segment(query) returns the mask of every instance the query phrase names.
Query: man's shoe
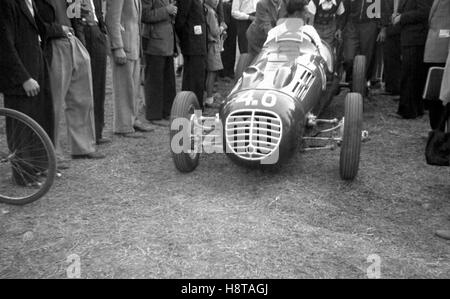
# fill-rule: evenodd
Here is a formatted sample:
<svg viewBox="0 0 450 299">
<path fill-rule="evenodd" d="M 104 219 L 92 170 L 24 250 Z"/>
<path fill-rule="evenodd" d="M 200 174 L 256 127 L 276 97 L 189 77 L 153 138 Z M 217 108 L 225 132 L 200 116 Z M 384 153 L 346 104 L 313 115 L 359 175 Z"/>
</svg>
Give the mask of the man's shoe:
<svg viewBox="0 0 450 299">
<path fill-rule="evenodd" d="M 98 145 L 102 145 L 112 143 L 112 140 L 107 138 L 101 138 L 97 140 L 96 143 Z"/>
<path fill-rule="evenodd" d="M 98 152 L 93 152 L 95 153 L 91 153 L 82 155 L 72 155 L 72 158 L 75 159 L 88 159 L 97 160 L 106 158 L 106 156 L 105 155 Z"/>
<path fill-rule="evenodd" d="M 138 132 L 153 132 L 154 130 L 155 129 L 145 124 L 141 123 L 137 123 L 134 125 L 134 129 Z"/>
<path fill-rule="evenodd" d="M 166 119 L 163 119 L 159 120 L 154 120 L 150 121 L 151 123 L 151 124 L 163 127 L 169 127 L 170 125 L 170 121 Z"/>
<path fill-rule="evenodd" d="M 146 137 L 142 134 L 137 132 L 132 132 L 134 133 L 115 133 L 115 135 L 125 138 L 139 139 L 143 139 Z"/>
<path fill-rule="evenodd" d="M 446 240 L 450 240 L 450 230 L 439 230 L 434 234 L 439 237 Z"/>
<path fill-rule="evenodd" d="M 70 168 L 70 162 L 66 160 L 57 160 L 57 169 L 60 170 L 66 170 Z"/>
</svg>

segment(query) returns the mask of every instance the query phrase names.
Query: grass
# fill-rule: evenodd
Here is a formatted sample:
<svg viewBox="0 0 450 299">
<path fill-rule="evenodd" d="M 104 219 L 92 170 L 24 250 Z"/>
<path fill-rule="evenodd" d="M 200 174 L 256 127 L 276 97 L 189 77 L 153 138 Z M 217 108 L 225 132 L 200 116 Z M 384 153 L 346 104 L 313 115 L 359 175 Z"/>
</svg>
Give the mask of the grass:
<svg viewBox="0 0 450 299">
<path fill-rule="evenodd" d="M 376 95 L 365 101 L 365 127 L 370 133 L 370 140 L 363 145 L 360 171 L 356 180 L 350 184 L 339 179 L 339 151 L 314 152 L 295 155 L 289 164 L 276 174 L 244 169 L 234 165 L 223 155 L 202 156 L 199 169 L 190 174 L 181 174 L 175 170 L 169 152 L 168 130 L 159 127 L 144 140 L 115 139 L 112 145 L 100 148 L 109 156 L 103 161 L 75 161 L 45 198 L 25 207 L 0 206 L 0 278 L 65 278 L 69 255 L 76 254 L 81 258 L 81 278 L 366 278 L 369 254 L 378 254 L 381 259 L 381 274 L 383 278 L 450 278 L 450 244 L 432 235 L 436 229 L 449 228 L 450 202 L 450 169 L 428 166 L 424 159 L 424 150 L 428 128 L 427 117 L 416 120 L 400 120 L 388 116 L 397 107 L 390 97 Z M 339 95 L 326 112 L 329 116 L 343 116 L 343 95 Z M 112 106 L 110 98 L 107 104 L 107 135 L 111 134 Z M 219 91 L 224 95 L 231 85 L 220 83 Z"/>
</svg>

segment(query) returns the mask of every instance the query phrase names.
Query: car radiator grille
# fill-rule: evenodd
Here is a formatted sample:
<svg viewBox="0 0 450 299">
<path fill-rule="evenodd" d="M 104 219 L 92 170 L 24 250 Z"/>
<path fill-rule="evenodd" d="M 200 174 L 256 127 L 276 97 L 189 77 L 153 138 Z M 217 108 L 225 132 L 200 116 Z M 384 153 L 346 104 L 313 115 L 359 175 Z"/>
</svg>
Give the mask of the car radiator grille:
<svg viewBox="0 0 450 299">
<path fill-rule="evenodd" d="M 226 124 L 226 137 L 227 143 L 232 152 L 242 159 L 249 160 L 262 160 L 278 150 L 282 134 L 282 123 L 280 117 L 276 114 L 270 111 L 245 109 L 247 110 L 239 110 L 232 113 L 227 117 Z"/>
</svg>

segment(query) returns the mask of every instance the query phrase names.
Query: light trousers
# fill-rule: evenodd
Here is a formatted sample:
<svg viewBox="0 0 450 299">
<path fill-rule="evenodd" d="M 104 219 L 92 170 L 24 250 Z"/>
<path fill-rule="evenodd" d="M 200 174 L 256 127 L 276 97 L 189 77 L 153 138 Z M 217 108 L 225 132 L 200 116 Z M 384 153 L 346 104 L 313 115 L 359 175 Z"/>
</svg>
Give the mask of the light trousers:
<svg viewBox="0 0 450 299">
<path fill-rule="evenodd" d="M 61 118 L 64 112 L 66 119 L 68 138 L 72 155 L 83 155 L 95 152 L 95 132 L 92 79 L 90 58 L 88 52 L 79 40 L 75 37 L 57 39 L 52 42 L 52 60 L 50 70 L 51 89 L 53 97 L 55 112 L 55 143 L 57 155 L 62 158 L 63 154 L 61 143 Z"/>
<path fill-rule="evenodd" d="M 140 73 L 141 67 L 140 60 L 128 60 L 126 64 L 120 65 L 116 64 L 112 58 L 111 60 L 113 77 L 114 95 L 114 133 L 135 133 L 134 126 L 137 120 L 138 110 L 138 100 L 140 84 Z"/>
</svg>

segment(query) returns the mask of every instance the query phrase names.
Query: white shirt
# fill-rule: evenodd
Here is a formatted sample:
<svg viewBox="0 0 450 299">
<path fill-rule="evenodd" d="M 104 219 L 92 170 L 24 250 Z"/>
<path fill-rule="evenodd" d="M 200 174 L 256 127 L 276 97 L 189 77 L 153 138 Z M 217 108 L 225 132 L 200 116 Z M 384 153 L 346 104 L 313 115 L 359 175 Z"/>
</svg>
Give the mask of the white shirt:
<svg viewBox="0 0 450 299">
<path fill-rule="evenodd" d="M 82 5 L 83 9 L 87 10 L 88 11 L 92 14 L 92 19 L 97 23 L 98 23 L 98 19 L 96 15 L 95 8 L 95 4 L 94 6 L 93 0 L 82 0 Z"/>
<path fill-rule="evenodd" d="M 32 0 L 25 0 L 26 3 L 28 8 L 29 9 L 32 16 L 34 17 L 35 15 L 33 5 Z"/>
<path fill-rule="evenodd" d="M 320 0 L 319 3 L 323 10 L 329 10 L 334 6 L 332 5 L 336 6 L 337 4 L 336 0 Z M 311 0 L 307 6 L 307 10 L 313 15 L 315 15 L 317 11 L 316 5 L 315 5 L 314 1 Z M 345 12 L 345 8 L 343 4 L 343 2 L 341 2 L 336 12 L 336 15 L 340 16 L 341 15 Z"/>
<path fill-rule="evenodd" d="M 35 13 L 34 11 L 33 4 L 32 0 L 25 0 L 26 3 L 28 8 L 29 9 L 32 16 L 35 17 Z M 42 40 L 40 36 L 39 34 L 38 36 L 39 44 Z"/>
<path fill-rule="evenodd" d="M 234 0 L 232 6 L 231 13 L 232 17 L 238 20 L 247 20 L 249 19 L 249 15 L 256 12 L 256 7 L 259 0 Z"/>
</svg>

